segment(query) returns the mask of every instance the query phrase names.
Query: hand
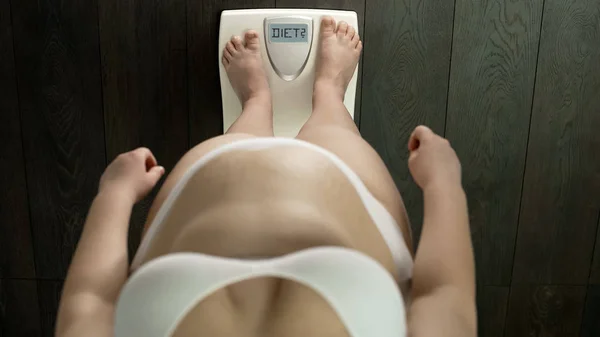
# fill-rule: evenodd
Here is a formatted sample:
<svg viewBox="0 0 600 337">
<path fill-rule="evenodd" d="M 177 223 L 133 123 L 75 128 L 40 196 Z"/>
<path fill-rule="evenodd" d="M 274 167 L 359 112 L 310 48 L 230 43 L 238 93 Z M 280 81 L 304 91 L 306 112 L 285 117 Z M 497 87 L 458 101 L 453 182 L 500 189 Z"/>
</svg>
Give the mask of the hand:
<svg viewBox="0 0 600 337">
<path fill-rule="evenodd" d="M 408 146 L 410 153 L 408 163 L 410 171 L 416 183 L 423 189 L 434 184 L 461 184 L 461 165 L 454 151 L 447 140 L 439 136 L 426 126 L 418 126 L 413 132 L 409 140 Z"/>
<path fill-rule="evenodd" d="M 165 169 L 161 166 L 157 166 L 157 161 L 149 149 L 145 148 L 138 148 L 138 149 L 125 153 L 120 154 L 106 169 L 100 180 L 100 192 L 107 190 L 119 190 L 131 197 L 133 201 L 137 202 L 144 198 L 155 185 L 165 172 Z"/>
</svg>

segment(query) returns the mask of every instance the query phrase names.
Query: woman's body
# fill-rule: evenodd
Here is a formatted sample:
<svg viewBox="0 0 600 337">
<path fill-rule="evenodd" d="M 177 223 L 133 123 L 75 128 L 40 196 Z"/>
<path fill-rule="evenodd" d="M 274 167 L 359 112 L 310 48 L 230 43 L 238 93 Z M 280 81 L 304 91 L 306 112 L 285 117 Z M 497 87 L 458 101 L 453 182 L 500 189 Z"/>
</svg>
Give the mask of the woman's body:
<svg viewBox="0 0 600 337">
<path fill-rule="evenodd" d="M 341 246 L 358 250 L 375 259 L 395 278 L 399 275 L 388 247 L 347 178 L 326 158 L 316 152 L 296 147 L 284 147 L 255 152 L 233 152 L 210 161 L 190 182 L 180 200 L 202 205 L 170 216 L 169 235 L 157 236 L 152 257 L 180 251 L 192 251 L 220 256 L 243 258 L 277 256 L 315 246 Z M 417 156 L 419 146 L 413 143 L 414 160 L 419 169 L 426 203 L 423 237 L 415 265 L 409 325 L 416 336 L 456 329 L 456 335 L 466 336 L 474 332 L 473 269 L 464 196 L 460 187 L 460 171 L 438 174 Z M 101 336 L 110 335 L 113 322 L 114 304 L 127 277 L 126 228 L 132 202 L 150 189 L 162 173 L 147 150 L 141 149 L 115 160 L 120 168 L 111 171 L 126 171 L 142 162 L 150 169 L 127 193 L 119 174 L 112 178 L 108 168 L 101 184 L 101 191 L 92 208 L 66 283 L 57 328 L 58 335 L 74 335 L 91 329 Z M 406 245 L 412 248 L 408 222 L 401 198 L 387 169 L 375 151 L 363 140 L 343 104 L 343 95 L 358 61 L 362 45 L 354 30 L 343 22 L 336 26 L 332 18 L 323 18 L 313 102 L 314 112 L 297 138 L 325 148 L 338 156 L 354 171 L 400 226 Z M 345 328 L 327 302 L 312 290 L 293 281 L 273 278 L 259 278 L 240 282 L 220 290 L 199 303 L 178 326 L 175 336 L 201 335 L 222 336 L 348 336 Z M 193 163 L 213 149 L 242 139 L 272 136 L 271 97 L 258 50 L 258 34 L 249 31 L 244 40 L 234 37 L 224 52 L 224 63 L 233 86 L 243 104 L 243 113 L 225 135 L 211 139 L 196 146 L 185 155 L 170 174 L 156 198 L 147 219 L 150 224 L 174 186 Z M 431 145 L 431 152 L 440 151 L 443 160 L 457 166 L 441 140 L 427 129 L 417 129 L 413 139 Z M 112 230 L 100 228 L 107 222 L 117 223 Z M 439 322 L 442 330 L 431 329 L 432 321 Z M 447 254 L 458 255 L 455 261 L 447 260 Z M 408 288 L 403 287 L 405 299 L 410 296 Z M 114 251 L 105 253 L 107 247 L 115 247 Z M 446 266 L 450 271 L 435 271 Z"/>
</svg>

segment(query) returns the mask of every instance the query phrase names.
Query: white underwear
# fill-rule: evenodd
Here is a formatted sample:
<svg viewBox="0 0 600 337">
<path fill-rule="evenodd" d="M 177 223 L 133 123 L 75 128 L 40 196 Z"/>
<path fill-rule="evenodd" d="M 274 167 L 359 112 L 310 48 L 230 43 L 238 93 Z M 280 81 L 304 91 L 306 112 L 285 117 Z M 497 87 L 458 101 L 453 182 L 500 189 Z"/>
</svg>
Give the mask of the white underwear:
<svg viewBox="0 0 600 337">
<path fill-rule="evenodd" d="M 353 337 L 392 337 L 405 336 L 406 328 L 404 302 L 395 280 L 377 261 L 360 252 L 340 247 L 316 247 L 273 258 L 258 260 L 249 260 L 217 257 L 199 253 L 174 253 L 165 255 L 140 265 L 152 240 L 188 181 L 196 172 L 214 158 L 231 151 L 255 151 L 284 146 L 295 146 L 314 150 L 329 159 L 344 174 L 355 189 L 371 218 L 381 233 L 389 248 L 398 270 L 399 280 L 405 282 L 411 278 L 413 262 L 400 229 L 394 219 L 378 200 L 374 198 L 355 172 L 336 155 L 318 146 L 296 139 L 271 137 L 246 139 L 225 145 L 208 153 L 192 165 L 172 190 L 150 226 L 137 252 L 132 265 L 132 270 L 136 270 L 122 290 L 116 307 L 115 337 L 128 336 L 167 337 L 172 334 L 179 323 L 193 307 L 216 290 L 247 279 L 270 276 L 293 280 L 311 288 L 327 300 Z"/>
</svg>

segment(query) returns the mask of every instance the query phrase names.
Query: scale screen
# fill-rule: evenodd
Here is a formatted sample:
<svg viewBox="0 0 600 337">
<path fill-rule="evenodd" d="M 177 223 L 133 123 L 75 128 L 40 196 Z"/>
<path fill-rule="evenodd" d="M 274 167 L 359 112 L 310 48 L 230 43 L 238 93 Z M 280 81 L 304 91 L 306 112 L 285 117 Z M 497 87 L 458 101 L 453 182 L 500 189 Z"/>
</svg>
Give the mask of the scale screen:
<svg viewBox="0 0 600 337">
<path fill-rule="evenodd" d="M 303 24 L 274 23 L 269 25 L 269 41 L 272 43 L 308 43 L 308 24 Z"/>
</svg>

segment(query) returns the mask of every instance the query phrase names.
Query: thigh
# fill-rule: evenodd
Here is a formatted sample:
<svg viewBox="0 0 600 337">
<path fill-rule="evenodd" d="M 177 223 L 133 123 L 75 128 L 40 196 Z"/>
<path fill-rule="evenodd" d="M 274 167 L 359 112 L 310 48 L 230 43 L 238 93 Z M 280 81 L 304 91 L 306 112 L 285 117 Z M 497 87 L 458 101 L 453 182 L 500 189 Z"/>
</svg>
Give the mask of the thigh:
<svg viewBox="0 0 600 337">
<path fill-rule="evenodd" d="M 173 188 L 180 179 L 195 162 L 209 152 L 216 148 L 236 141 L 251 138 L 257 138 L 253 135 L 240 133 L 230 133 L 212 138 L 197 145 L 191 149 L 181 158 L 173 169 L 168 175 L 166 179 L 153 202 L 148 214 L 145 227 L 146 229 L 152 221 L 163 203 Z"/>
<path fill-rule="evenodd" d="M 332 125 L 322 125 L 302 129 L 297 138 L 322 147 L 332 152 L 342 159 L 360 178 L 375 198 L 379 200 L 400 226 L 409 250 L 412 252 L 412 243 L 409 222 L 402 198 L 384 162 L 374 149 L 357 133 L 343 127 Z"/>
</svg>

